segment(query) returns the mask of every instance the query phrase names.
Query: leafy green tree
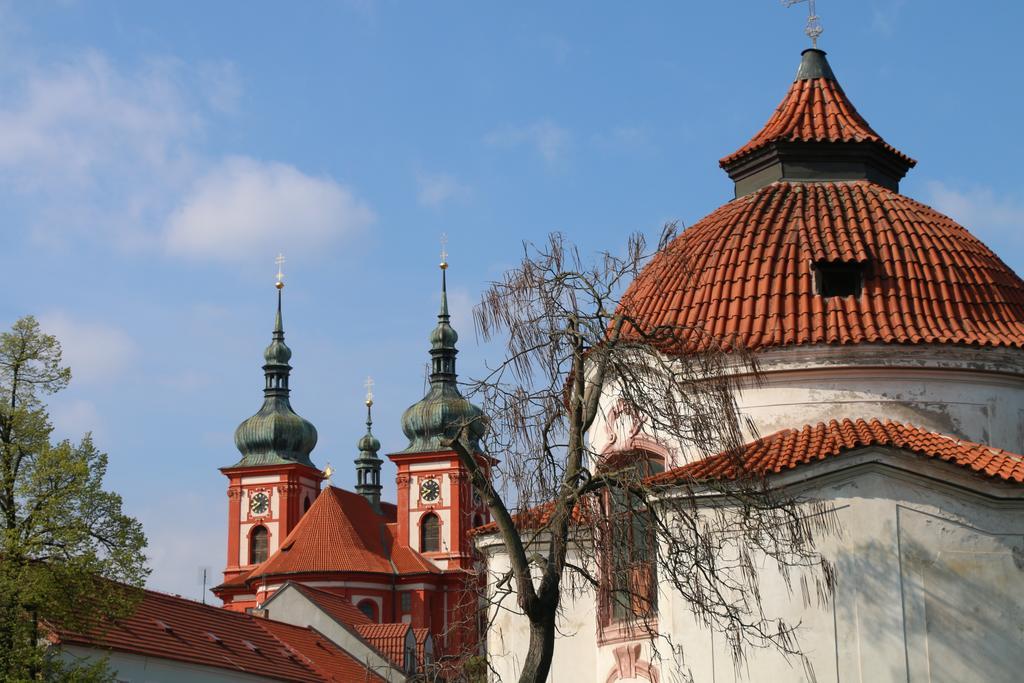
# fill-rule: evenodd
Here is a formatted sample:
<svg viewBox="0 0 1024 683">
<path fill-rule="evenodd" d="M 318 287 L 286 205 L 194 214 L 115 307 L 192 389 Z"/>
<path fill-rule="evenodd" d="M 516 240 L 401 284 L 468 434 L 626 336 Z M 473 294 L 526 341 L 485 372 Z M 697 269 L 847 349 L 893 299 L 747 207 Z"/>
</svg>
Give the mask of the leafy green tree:
<svg viewBox="0 0 1024 683">
<path fill-rule="evenodd" d="M 97 449 L 88 433 L 77 443 L 51 440 L 53 428 L 42 399 L 67 387 L 72 373 L 61 364 L 61 345 L 55 337 L 43 333 L 33 316 L 18 319 L 9 332 L 0 333 L 0 567 L 0 670 L 8 680 L 59 679 L 89 680 L 102 679 L 102 673 L 94 666 L 76 667 L 55 660 L 46 647 L 49 625 L 80 632 L 103 628 L 103 624 L 131 612 L 138 595 L 131 587 L 143 585 L 147 572 L 143 550 L 147 544 L 140 523 L 122 513 L 121 497 L 102 488 L 108 457 Z"/>
</svg>

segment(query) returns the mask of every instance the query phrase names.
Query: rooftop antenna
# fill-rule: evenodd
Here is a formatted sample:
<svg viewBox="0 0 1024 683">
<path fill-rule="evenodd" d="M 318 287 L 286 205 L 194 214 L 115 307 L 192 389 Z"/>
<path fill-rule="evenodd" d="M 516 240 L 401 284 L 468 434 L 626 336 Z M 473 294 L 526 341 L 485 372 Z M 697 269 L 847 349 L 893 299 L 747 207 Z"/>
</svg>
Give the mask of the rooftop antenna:
<svg viewBox="0 0 1024 683">
<path fill-rule="evenodd" d="M 783 6 L 787 8 L 806 1 L 808 5 L 808 18 L 804 33 L 811 39 L 812 44 L 812 48 L 817 49 L 817 41 L 819 37 L 823 32 L 823 28 L 821 25 L 820 18 L 816 13 L 815 0 L 781 0 Z"/>
<path fill-rule="evenodd" d="M 198 567 L 197 577 L 202 586 L 201 600 L 204 605 L 206 604 L 206 589 L 208 581 L 209 567 L 205 566 Z"/>
</svg>

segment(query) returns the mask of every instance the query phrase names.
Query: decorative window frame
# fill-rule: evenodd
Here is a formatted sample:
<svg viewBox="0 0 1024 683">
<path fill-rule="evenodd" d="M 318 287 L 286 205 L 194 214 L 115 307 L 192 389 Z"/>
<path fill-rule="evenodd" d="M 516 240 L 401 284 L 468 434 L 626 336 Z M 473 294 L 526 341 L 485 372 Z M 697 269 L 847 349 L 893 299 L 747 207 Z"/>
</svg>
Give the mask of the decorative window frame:
<svg viewBox="0 0 1024 683">
<path fill-rule="evenodd" d="M 420 553 L 437 553 L 444 552 L 443 533 L 444 522 L 439 514 L 432 509 L 421 514 L 417 522 L 418 532 L 418 548 Z M 425 539 L 424 533 L 425 529 L 424 525 L 429 516 L 437 520 L 437 548 L 433 550 L 427 550 L 424 543 Z"/>
<path fill-rule="evenodd" d="M 599 645 L 653 638 L 658 632 L 658 604 L 657 539 L 654 538 L 648 555 L 651 574 L 649 599 L 652 604 L 650 613 L 621 618 L 615 617 L 612 602 L 614 598 L 611 583 L 612 572 L 611 567 L 610 544 L 604 546 L 598 558 L 599 582 L 597 593 L 597 633 Z M 634 454 L 643 457 L 643 463 L 656 462 L 661 470 L 669 460 L 667 450 L 643 438 L 643 445 L 614 451 L 605 455 L 605 460 L 619 461 Z M 616 522 L 611 511 L 610 492 L 604 491 L 601 502 L 605 512 L 599 534 L 612 534 L 611 526 Z"/>
<path fill-rule="evenodd" d="M 267 560 L 271 555 L 271 545 L 272 533 L 268 526 L 260 521 L 251 526 L 246 535 L 246 552 L 247 566 L 255 566 Z M 257 529 L 263 529 L 266 533 L 266 556 L 263 560 L 257 561 L 253 561 L 253 546 L 252 539 Z"/>
</svg>

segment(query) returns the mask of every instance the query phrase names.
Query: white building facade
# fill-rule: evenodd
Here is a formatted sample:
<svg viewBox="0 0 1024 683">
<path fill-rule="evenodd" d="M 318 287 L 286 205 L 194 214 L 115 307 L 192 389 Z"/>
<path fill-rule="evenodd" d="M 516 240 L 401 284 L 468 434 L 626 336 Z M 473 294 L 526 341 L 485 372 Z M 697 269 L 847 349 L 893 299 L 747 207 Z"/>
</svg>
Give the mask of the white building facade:
<svg viewBox="0 0 1024 683">
<path fill-rule="evenodd" d="M 762 132 L 720 163 L 736 183 L 736 198 L 686 230 L 639 275 L 622 302 L 637 319 L 701 330 L 666 354 L 701 353 L 708 339 L 755 352 L 761 375 L 736 397 L 751 425 L 744 457 L 774 488 L 828 505 L 842 531 L 818 537 L 817 550 L 836 570 L 835 591 L 819 599 L 798 580 L 788 583 L 765 561 L 758 577 L 766 616 L 800 624 L 797 644 L 806 661 L 755 648 L 737 663 L 720 633 L 699 625 L 660 567 L 654 634 L 609 625 L 596 590 L 576 591 L 564 601 L 550 681 L 622 681 L 1017 681 L 1024 670 L 1024 461 L 1024 375 L 1024 282 L 977 239 L 949 218 L 898 193 L 900 178 L 916 163 L 878 137 L 845 96 L 821 50 L 806 50 L 791 89 Z M 597 453 L 643 450 L 661 457 L 667 468 L 692 466 L 713 457 L 647 432 L 620 409 L 611 391 L 589 438 Z M 511 596 L 493 612 L 486 650 L 497 680 L 516 680 L 530 640 L 527 624 Z M 492 581 L 509 569 L 508 557 L 496 533 L 477 537 Z"/>
</svg>

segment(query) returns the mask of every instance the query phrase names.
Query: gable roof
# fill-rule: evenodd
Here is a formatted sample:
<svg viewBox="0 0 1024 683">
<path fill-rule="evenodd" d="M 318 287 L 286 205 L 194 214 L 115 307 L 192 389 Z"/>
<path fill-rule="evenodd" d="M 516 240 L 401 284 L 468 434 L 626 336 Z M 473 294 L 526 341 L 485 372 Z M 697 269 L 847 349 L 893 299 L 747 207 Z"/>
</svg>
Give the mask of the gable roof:
<svg viewBox="0 0 1024 683">
<path fill-rule="evenodd" d="M 56 642 L 130 653 L 249 673 L 287 681 L 383 681 L 380 677 L 368 671 L 349 655 L 314 631 L 251 616 L 144 589 L 141 601 L 131 615 L 106 626 L 102 631 L 79 633 L 54 627 Z"/>
<path fill-rule="evenodd" d="M 311 601 L 315 603 L 319 608 L 340 623 L 352 627 L 357 625 L 374 623 L 370 618 L 343 596 L 307 586 L 296 582 L 287 582 Z M 278 595 L 275 593 L 271 600 Z"/>
<path fill-rule="evenodd" d="M 929 459 L 944 461 L 989 479 L 1018 484 L 1024 483 L 1024 456 L 981 444 L 966 441 L 913 426 L 891 421 L 843 419 L 781 431 L 745 445 L 738 454 L 722 453 L 672 469 L 648 479 L 653 484 L 669 485 L 689 480 L 729 480 L 744 475 L 763 476 L 779 473 L 869 447 L 889 447 L 907 451 Z"/>
</svg>

